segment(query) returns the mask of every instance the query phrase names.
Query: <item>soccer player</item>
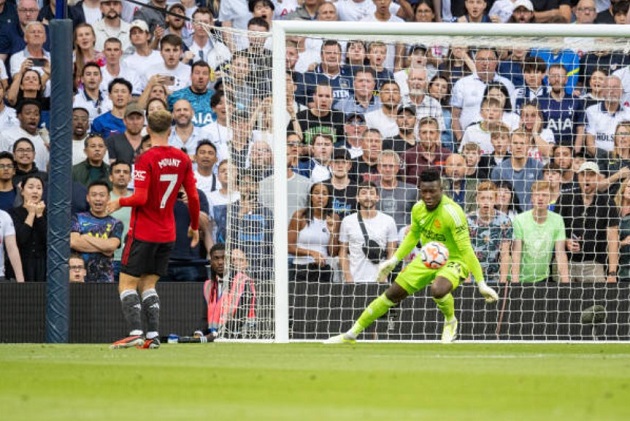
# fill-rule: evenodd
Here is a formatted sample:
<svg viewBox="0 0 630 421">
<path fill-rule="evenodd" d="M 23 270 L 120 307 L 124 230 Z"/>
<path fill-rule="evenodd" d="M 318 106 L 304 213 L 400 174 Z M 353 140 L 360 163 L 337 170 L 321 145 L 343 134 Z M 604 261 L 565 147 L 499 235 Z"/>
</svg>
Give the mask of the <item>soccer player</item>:
<svg viewBox="0 0 630 421">
<path fill-rule="evenodd" d="M 433 168 L 424 171 L 420 177 L 421 200 L 412 209 L 410 230 L 392 257 L 379 265 L 377 281 L 381 282 L 413 248 L 420 239 L 424 245 L 431 241 L 440 241 L 449 249 L 449 259 L 446 265 L 437 270 L 426 268 L 420 257 L 415 258 L 396 278 L 393 284 L 380 296 L 371 302 L 351 328 L 346 333 L 329 338 L 325 343 L 331 344 L 344 343 L 354 343 L 358 335 L 391 308 L 408 296 L 429 285 L 434 300 L 445 318 L 445 322 L 441 338 L 443 343 L 449 343 L 456 339 L 458 322 L 454 314 L 454 299 L 451 293 L 472 272 L 480 292 L 488 303 L 497 301 L 499 295 L 484 282 L 483 271 L 471 244 L 466 217 L 463 211 L 454 201 L 443 194 L 439 171 Z"/>
<path fill-rule="evenodd" d="M 122 206 L 132 207 L 131 221 L 123 253 L 119 287 L 123 314 L 130 328 L 129 336 L 118 341 L 111 345 L 112 349 L 137 346 L 144 348 L 159 348 L 160 344 L 158 331 L 160 303 L 155 287 L 159 278 L 166 275 L 169 256 L 176 237 L 174 214 L 174 206 L 182 183 L 188 197 L 188 207 L 191 220 L 188 235 L 192 238 L 190 247 L 195 247 L 200 239 L 198 230 L 200 206 L 192 164 L 187 154 L 179 149 L 167 145 L 171 128 L 172 116 L 168 111 L 160 110 L 149 115 L 147 129 L 152 141 L 152 147 L 135 160 L 134 177 L 135 191 L 133 195 L 110 201 L 107 207 L 109 213 L 116 211 Z M 146 339 L 142 328 L 141 311 L 145 314 L 147 325 Z"/>
</svg>

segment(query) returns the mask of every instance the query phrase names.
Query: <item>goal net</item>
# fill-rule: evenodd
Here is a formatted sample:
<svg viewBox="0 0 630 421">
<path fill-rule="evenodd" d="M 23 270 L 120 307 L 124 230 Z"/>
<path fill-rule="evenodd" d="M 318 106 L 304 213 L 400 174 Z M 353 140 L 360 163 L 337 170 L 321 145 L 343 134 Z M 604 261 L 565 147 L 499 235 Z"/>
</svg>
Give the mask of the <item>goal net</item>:
<svg viewBox="0 0 630 421">
<path fill-rule="evenodd" d="M 622 27 L 575 25 L 384 24 L 375 27 L 359 23 L 333 24 L 274 21 L 272 34 L 221 30 L 235 44 L 250 45 L 220 68 L 228 118 L 229 203 L 223 224 L 229 259 L 220 324 L 222 337 L 276 340 L 321 340 L 349 329 L 364 309 L 418 254 L 420 243 L 385 283 L 376 283 L 378 262 L 390 257 L 409 229 L 412 207 L 420 200 L 419 177 L 428 168 L 441 170 L 443 195 L 458 203 L 466 214 L 470 241 L 489 285 L 499 293 L 499 303 L 486 305 L 467 272 L 453 293 L 462 340 L 543 340 L 580 341 L 629 339 L 630 223 L 630 188 L 627 180 L 630 161 L 630 42 Z M 427 286 L 402 302 L 366 330 L 362 340 L 439 340 L 443 320 Z"/>
</svg>

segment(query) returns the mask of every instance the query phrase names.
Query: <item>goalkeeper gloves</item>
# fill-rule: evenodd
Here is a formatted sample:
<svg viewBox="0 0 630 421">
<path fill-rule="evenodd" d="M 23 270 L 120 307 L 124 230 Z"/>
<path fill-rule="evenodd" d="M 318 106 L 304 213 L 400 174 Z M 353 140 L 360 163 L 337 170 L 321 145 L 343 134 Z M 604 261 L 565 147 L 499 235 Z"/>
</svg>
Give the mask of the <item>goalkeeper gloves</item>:
<svg viewBox="0 0 630 421">
<path fill-rule="evenodd" d="M 399 259 L 395 256 L 380 263 L 378 267 L 378 271 L 377 280 L 378 283 L 384 282 L 387 277 L 393 270 L 397 265 L 399 263 Z"/>
<path fill-rule="evenodd" d="M 493 303 L 497 301 L 498 300 L 498 296 L 497 292 L 492 289 L 493 288 L 488 287 L 485 281 L 477 282 L 477 286 L 481 294 L 485 299 L 486 303 Z"/>
</svg>

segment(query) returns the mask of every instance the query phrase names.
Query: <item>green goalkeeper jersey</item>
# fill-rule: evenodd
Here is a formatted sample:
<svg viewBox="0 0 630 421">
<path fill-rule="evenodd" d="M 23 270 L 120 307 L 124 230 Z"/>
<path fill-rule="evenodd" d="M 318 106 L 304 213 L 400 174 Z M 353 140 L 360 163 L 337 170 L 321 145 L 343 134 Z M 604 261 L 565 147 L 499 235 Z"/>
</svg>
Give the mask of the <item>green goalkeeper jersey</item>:
<svg viewBox="0 0 630 421">
<path fill-rule="evenodd" d="M 417 244 L 419 240 L 424 244 L 433 241 L 438 241 L 444 244 L 449 250 L 449 260 L 457 261 L 466 265 L 478 283 L 484 279 L 482 268 L 474 252 L 470 239 L 466 216 L 461 207 L 449 197 L 443 195 L 437 208 L 429 211 L 423 201 L 416 203 L 412 209 L 410 230 L 395 253 L 396 257 L 401 260 L 408 255 Z"/>
</svg>

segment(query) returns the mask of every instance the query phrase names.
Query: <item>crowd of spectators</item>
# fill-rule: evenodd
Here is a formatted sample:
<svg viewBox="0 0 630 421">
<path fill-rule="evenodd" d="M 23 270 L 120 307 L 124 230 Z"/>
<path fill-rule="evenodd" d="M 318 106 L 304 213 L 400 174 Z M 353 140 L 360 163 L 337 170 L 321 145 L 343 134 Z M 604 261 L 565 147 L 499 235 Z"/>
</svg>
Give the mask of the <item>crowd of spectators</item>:
<svg viewBox="0 0 630 421">
<path fill-rule="evenodd" d="M 166 108 L 174 115 L 169 143 L 187 152 L 194 162 L 201 201 L 202 244 L 193 250 L 186 245 L 187 196 L 179 191 L 176 209 L 178 236 L 166 281 L 204 281 L 211 246 L 228 242 L 247 262 L 241 266 L 254 279 L 269 280 L 273 269 L 273 177 L 286 176 L 273 163 L 273 137 L 274 130 L 286 130 L 290 272 L 293 280 L 328 282 L 373 282 L 377 263 L 391 255 L 406 229 L 411 208 L 418 199 L 417 185 L 420 173 L 431 166 L 442 169 L 443 190 L 467 211 L 472 241 L 490 281 L 630 281 L 629 191 L 630 159 L 630 57 L 620 51 L 587 51 L 579 39 L 567 38 L 563 49 L 543 47 L 500 49 L 494 47 L 289 37 L 286 44 L 287 110 L 272 110 L 272 59 L 270 30 L 275 20 L 390 22 L 476 22 L 480 23 L 627 24 L 629 0 L 450 0 L 249 0 L 193 1 L 150 0 L 143 6 L 118 0 L 82 0 L 67 7 L 74 26 L 74 107 L 72 115 L 73 215 L 71 275 L 72 281 L 115 282 L 129 214 L 107 215 L 103 207 L 109 198 L 131 194 L 134 159 L 151 145 L 145 129 L 147 114 Z M 51 60 L 48 23 L 54 18 L 54 2 L 31 0 L 0 0 L 0 228 L 7 259 L 0 259 L 0 274 L 22 281 L 45 280 L 46 186 L 48 182 Z M 281 113 L 286 125 L 272 128 L 273 111 Z"/>
</svg>

